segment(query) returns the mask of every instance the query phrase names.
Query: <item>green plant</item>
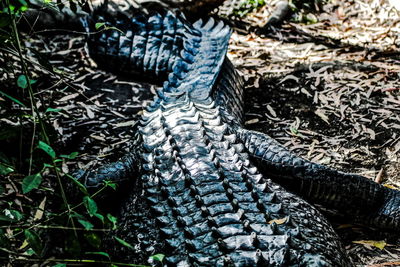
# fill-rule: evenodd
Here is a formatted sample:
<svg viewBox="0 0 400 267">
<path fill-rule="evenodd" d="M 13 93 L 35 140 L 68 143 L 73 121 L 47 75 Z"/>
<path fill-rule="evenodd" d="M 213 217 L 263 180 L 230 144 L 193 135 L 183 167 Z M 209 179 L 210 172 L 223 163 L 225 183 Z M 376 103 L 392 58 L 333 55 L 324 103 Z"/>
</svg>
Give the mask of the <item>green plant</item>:
<svg viewBox="0 0 400 267">
<path fill-rule="evenodd" d="M 52 115 L 64 111 L 51 107 L 51 100 L 44 98 L 41 93 L 39 80 L 54 74 L 65 80 L 69 79 L 58 72 L 50 63 L 30 62 L 28 54 L 35 50 L 24 46 L 29 37 L 18 29 L 18 23 L 26 13 L 32 8 L 26 0 L 6 0 L 0 2 L 0 72 L 1 76 L 0 99 L 0 146 L 8 148 L 0 151 L 0 260 L 14 265 L 23 262 L 41 262 L 45 260 L 54 263 L 54 266 L 65 266 L 65 263 L 113 263 L 109 254 L 101 250 L 101 234 L 116 228 L 117 219 L 110 214 L 103 213 L 98 207 L 96 197 L 108 188 L 115 189 L 115 184 L 108 182 L 93 192 L 88 192 L 84 186 L 62 167 L 77 157 L 79 153 L 62 154 L 57 146 L 57 135 L 53 126 Z M 57 239 L 50 241 L 63 251 L 57 255 L 64 258 L 50 259 L 47 236 L 56 231 Z M 66 184 L 74 184 L 80 193 L 71 198 L 67 193 Z M 50 5 L 50 1 L 44 0 L 52 9 L 58 5 Z M 122 266 L 137 266 L 137 265 L 117 263 Z M 87 259 L 75 259 L 78 255 Z M 103 24 L 98 27 L 106 29 Z"/>
<path fill-rule="evenodd" d="M 234 10 L 234 14 L 237 16 L 242 17 L 246 16 L 247 14 L 255 10 L 260 8 L 266 4 L 265 0 L 247 0 L 247 1 L 242 3 L 238 9 Z"/>
</svg>

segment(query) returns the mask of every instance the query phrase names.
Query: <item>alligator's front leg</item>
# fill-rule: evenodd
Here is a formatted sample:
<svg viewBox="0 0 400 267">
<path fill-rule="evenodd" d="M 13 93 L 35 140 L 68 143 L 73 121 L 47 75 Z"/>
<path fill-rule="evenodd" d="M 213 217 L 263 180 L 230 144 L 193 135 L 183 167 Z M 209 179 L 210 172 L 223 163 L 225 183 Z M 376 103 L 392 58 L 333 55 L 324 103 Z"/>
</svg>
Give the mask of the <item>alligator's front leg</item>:
<svg viewBox="0 0 400 267">
<path fill-rule="evenodd" d="M 74 176 L 77 179 L 87 187 L 97 187 L 105 181 L 110 181 L 114 182 L 119 183 L 125 180 L 130 180 L 138 176 L 138 161 L 137 157 L 134 153 L 130 153 L 117 161 L 104 165 L 97 169 L 91 170 L 80 170 L 75 173 Z"/>
<path fill-rule="evenodd" d="M 314 163 L 299 157 L 293 154 L 268 135 L 253 131 L 242 129 L 237 130 L 238 137 L 242 140 L 250 154 L 255 158 L 264 174 L 272 178 L 287 189 L 300 195 L 306 199 L 312 202 L 324 205 L 325 207 L 332 208 L 349 215 L 358 217 L 364 223 L 382 228 L 397 229 L 400 225 L 400 191 L 389 189 L 362 176 L 354 174 L 345 173 L 329 167 Z"/>
</svg>

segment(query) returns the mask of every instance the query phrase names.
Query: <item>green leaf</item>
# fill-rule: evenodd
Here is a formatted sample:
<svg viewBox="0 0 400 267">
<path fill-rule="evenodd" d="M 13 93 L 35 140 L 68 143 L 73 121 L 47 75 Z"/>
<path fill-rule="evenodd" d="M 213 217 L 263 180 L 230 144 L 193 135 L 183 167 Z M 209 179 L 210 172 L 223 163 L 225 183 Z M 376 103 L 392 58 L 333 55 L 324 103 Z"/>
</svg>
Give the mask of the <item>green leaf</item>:
<svg viewBox="0 0 400 267">
<path fill-rule="evenodd" d="M 0 175 L 6 175 L 10 173 L 14 172 L 14 169 L 9 166 L 2 163 L 0 163 Z"/>
<path fill-rule="evenodd" d="M 71 218 L 85 219 L 86 218 L 82 215 L 76 212 L 71 212 L 70 215 Z"/>
<path fill-rule="evenodd" d="M 8 6 L 9 10 L 10 8 L 11 14 L 14 14 L 13 10 L 14 11 L 15 10 L 15 6 L 11 4 L 9 5 Z"/>
<path fill-rule="evenodd" d="M 68 157 L 70 159 L 75 159 L 78 155 L 80 153 L 76 152 L 73 152 L 69 154 Z"/>
<path fill-rule="evenodd" d="M 105 185 L 110 187 L 114 190 L 116 190 L 117 184 L 114 182 L 108 180 L 104 181 L 104 183 Z"/>
<path fill-rule="evenodd" d="M 27 6 L 28 6 L 28 3 L 24 0 L 17 0 L 22 4 L 20 5 Z"/>
<path fill-rule="evenodd" d="M 53 267 L 67 267 L 67 265 L 63 263 L 58 263 L 52 266 Z"/>
<path fill-rule="evenodd" d="M 95 215 L 96 215 L 98 209 L 97 206 L 96 202 L 88 196 L 85 196 L 83 199 L 84 204 L 87 209 L 88 212 L 91 217 Z"/>
<path fill-rule="evenodd" d="M 112 214 L 107 214 L 107 217 L 109 221 L 113 224 L 113 230 L 117 229 L 117 218 L 111 215 Z"/>
<path fill-rule="evenodd" d="M 27 241 L 36 254 L 36 255 L 41 256 L 43 248 L 40 238 L 38 234 L 32 230 L 28 230 L 28 229 L 24 231 L 25 237 Z"/>
<path fill-rule="evenodd" d="M 72 176 L 68 174 L 65 174 L 71 181 L 77 185 L 80 191 L 86 195 L 88 195 L 89 194 L 85 186 L 80 182 Z"/>
<path fill-rule="evenodd" d="M 27 79 L 25 75 L 20 75 L 17 79 L 17 84 L 20 88 L 25 89 L 28 87 L 28 83 Z"/>
<path fill-rule="evenodd" d="M 26 11 L 27 9 L 28 11 L 28 7 L 26 6 L 21 6 L 19 10 L 22 12 Z"/>
<path fill-rule="evenodd" d="M 387 244 L 384 240 L 379 241 L 373 240 L 360 240 L 358 241 L 352 241 L 352 243 L 359 244 L 361 244 L 368 248 L 369 247 L 373 246 L 380 249 L 381 250 L 383 250 Z"/>
<path fill-rule="evenodd" d="M 0 187 L 0 195 L 6 192 L 5 191 L 5 190 L 3 186 L 1 184 Z"/>
<path fill-rule="evenodd" d="M 51 158 L 55 159 L 56 158 L 56 154 L 52 147 L 47 144 L 44 142 L 43 141 L 39 141 L 38 148 L 41 149 L 48 154 Z"/>
<path fill-rule="evenodd" d="M 28 193 L 29 192 L 33 189 L 37 189 L 39 186 L 42 180 L 42 177 L 40 173 L 36 173 L 38 174 L 31 175 L 24 178 L 22 182 L 22 190 L 24 194 Z"/>
<path fill-rule="evenodd" d="M 23 253 L 30 256 L 31 256 L 36 253 L 35 252 L 32 248 L 30 248 Z"/>
<path fill-rule="evenodd" d="M 95 24 L 95 28 L 96 30 L 100 30 L 102 28 L 103 28 L 102 30 L 114 30 L 118 31 L 122 34 L 125 35 L 125 33 L 121 30 L 116 27 L 111 26 L 107 26 L 105 22 L 99 22 Z"/>
<path fill-rule="evenodd" d="M 4 214 L 5 216 L 0 220 L 9 221 L 21 221 L 19 220 L 23 219 L 24 215 L 18 211 L 16 210 L 12 210 L 6 209 L 4 210 Z"/>
<path fill-rule="evenodd" d="M 305 16 L 305 20 L 307 24 L 314 24 L 318 22 L 318 19 L 314 14 L 310 13 Z"/>
<path fill-rule="evenodd" d="M 114 235 L 114 239 L 124 246 L 125 246 L 131 249 L 135 249 L 134 248 L 132 245 L 125 241 L 115 236 Z"/>
<path fill-rule="evenodd" d="M 14 218 L 14 220 L 19 221 L 23 219 L 24 218 L 24 214 L 23 214 L 16 210 L 10 210 L 10 212 Z"/>
<path fill-rule="evenodd" d="M 297 128 L 293 127 L 290 127 L 290 130 L 293 135 L 298 135 L 298 133 L 299 133 Z"/>
<path fill-rule="evenodd" d="M 45 112 L 47 113 L 50 112 L 58 112 L 62 111 L 62 109 L 52 108 L 48 107 L 50 108 L 47 108 Z"/>
<path fill-rule="evenodd" d="M 95 24 L 95 29 L 98 30 L 106 24 L 103 22 L 99 22 Z"/>
<path fill-rule="evenodd" d="M 79 219 L 78 218 L 78 222 L 87 230 L 89 230 L 93 229 L 94 225 L 89 222 L 85 220 Z"/>
<path fill-rule="evenodd" d="M 86 240 L 90 243 L 89 244 L 98 249 L 101 245 L 101 240 L 100 236 L 94 233 L 85 233 L 84 235 Z"/>
<path fill-rule="evenodd" d="M 97 212 L 94 216 L 101 220 L 102 222 L 103 224 L 104 222 L 104 216 L 98 213 Z"/>
<path fill-rule="evenodd" d="M 61 70 L 56 68 L 57 67 L 52 67 L 54 68 L 52 69 L 54 73 L 58 74 L 62 74 L 65 73 Z"/>
<path fill-rule="evenodd" d="M 16 99 L 17 98 L 12 97 L 9 95 L 1 91 L 0 90 L 0 95 L 1 95 L 20 105 L 24 107 L 26 107 L 23 103 Z"/>
<path fill-rule="evenodd" d="M 71 154 L 67 155 L 60 155 L 60 157 L 70 159 L 75 159 L 76 157 L 79 153 L 77 152 L 72 152 Z"/>
<path fill-rule="evenodd" d="M 85 252 L 85 254 L 90 255 L 101 255 L 107 257 L 109 259 L 111 259 L 109 254 L 105 252 Z"/>
<path fill-rule="evenodd" d="M 50 164 L 46 163 L 43 164 L 44 168 L 53 168 L 54 166 Z"/>
<path fill-rule="evenodd" d="M 165 257 L 165 255 L 163 254 L 157 254 L 150 256 L 150 259 L 154 259 L 152 260 L 157 261 L 162 262 Z"/>
</svg>

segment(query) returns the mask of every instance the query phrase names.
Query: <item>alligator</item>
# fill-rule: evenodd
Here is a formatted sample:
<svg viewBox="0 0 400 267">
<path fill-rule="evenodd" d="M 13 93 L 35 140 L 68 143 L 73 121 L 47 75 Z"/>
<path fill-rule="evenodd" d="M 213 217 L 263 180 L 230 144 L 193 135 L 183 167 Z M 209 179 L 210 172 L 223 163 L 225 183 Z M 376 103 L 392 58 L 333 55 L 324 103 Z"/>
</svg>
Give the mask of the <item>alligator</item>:
<svg viewBox="0 0 400 267">
<path fill-rule="evenodd" d="M 118 161 L 104 165 L 95 170 L 80 170 L 75 176 L 88 188 L 97 187 L 107 180 L 122 184 L 129 179 L 129 187 L 123 186 L 130 194 L 122 203 L 119 215 L 119 228 L 114 234 L 128 241 L 134 250 L 110 242 L 109 248 L 120 257 L 133 263 L 142 263 L 153 253 L 166 254 L 164 264 L 168 266 L 353 266 L 332 226 L 312 203 L 346 214 L 368 225 L 394 230 L 398 230 L 400 214 L 400 192 L 382 186 L 362 176 L 346 173 L 308 161 L 294 155 L 268 135 L 243 129 L 243 81 L 226 55 L 231 31 L 228 26 L 211 18 L 189 23 L 182 13 L 163 9 L 145 14 L 139 11 L 108 13 L 99 8 L 84 24 L 90 32 L 95 30 L 95 22 L 119 29 L 88 35 L 89 54 L 100 66 L 125 75 L 145 77 L 150 81 L 164 81 L 153 101 L 145 107 L 132 137 L 133 150 Z"/>
</svg>

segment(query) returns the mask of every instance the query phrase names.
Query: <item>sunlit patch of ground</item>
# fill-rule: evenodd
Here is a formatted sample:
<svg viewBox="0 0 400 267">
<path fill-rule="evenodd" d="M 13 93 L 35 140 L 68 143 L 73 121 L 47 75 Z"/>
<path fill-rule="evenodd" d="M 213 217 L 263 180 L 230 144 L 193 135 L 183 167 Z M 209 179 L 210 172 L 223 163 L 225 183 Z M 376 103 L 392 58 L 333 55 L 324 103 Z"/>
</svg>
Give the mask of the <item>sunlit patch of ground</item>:
<svg viewBox="0 0 400 267">
<path fill-rule="evenodd" d="M 245 35 L 236 33 L 232 35 L 229 56 L 246 80 L 246 127 L 267 133 L 296 153 L 315 162 L 332 166 L 343 170 L 360 174 L 389 186 L 400 187 L 400 67 L 399 35 L 400 9 L 396 1 L 364 1 L 331 1 L 318 13 L 314 14 L 318 20 L 316 24 L 284 23 L 282 29 L 296 29 L 297 33 L 293 31 L 278 31 L 272 39 L 252 34 Z M 358 264 L 370 264 L 397 261 L 400 257 L 399 240 L 389 234 L 380 234 L 376 231 L 353 226 L 340 228 L 339 232 L 346 242 L 348 251 Z M 382 250 L 367 242 L 356 244 L 351 241 L 371 239 L 388 242 L 387 246 Z"/>
</svg>

